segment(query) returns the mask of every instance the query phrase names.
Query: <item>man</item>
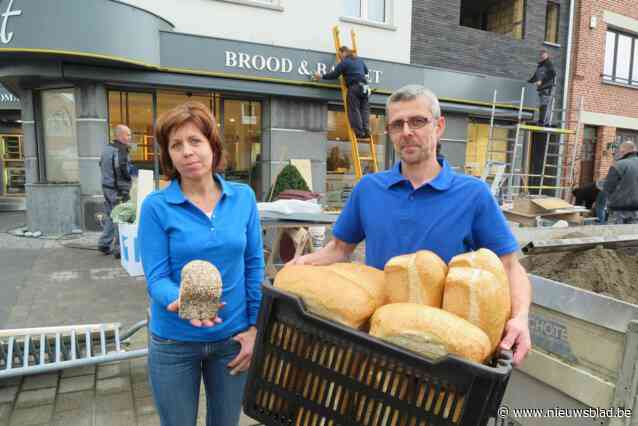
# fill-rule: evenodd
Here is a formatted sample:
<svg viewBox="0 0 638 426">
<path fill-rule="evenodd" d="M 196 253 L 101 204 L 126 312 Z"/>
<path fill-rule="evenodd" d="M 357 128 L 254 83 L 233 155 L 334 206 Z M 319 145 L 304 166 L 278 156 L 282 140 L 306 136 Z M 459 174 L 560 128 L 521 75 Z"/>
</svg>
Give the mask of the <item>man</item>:
<svg viewBox="0 0 638 426">
<path fill-rule="evenodd" d="M 607 206 L 609 213 L 608 223 L 613 224 L 627 224 L 638 223 L 638 155 L 634 142 L 626 141 L 621 144 L 616 155 L 616 162 L 610 169 L 604 184 L 604 191 L 608 196 Z"/>
<path fill-rule="evenodd" d="M 540 60 L 534 74 L 527 82 L 535 84 L 539 98 L 539 115 L 538 124 L 544 127 L 548 127 L 552 124 L 549 117 L 550 113 L 549 109 L 551 106 L 552 91 L 555 84 L 556 73 L 553 65 L 549 57 L 549 53 L 545 50 L 540 50 Z"/>
<path fill-rule="evenodd" d="M 314 80 L 333 80 L 343 75 L 348 89 L 347 101 L 348 113 L 348 117 L 352 128 L 358 138 L 370 138 L 369 127 L 369 89 L 367 85 L 367 80 L 368 68 L 362 59 L 356 56 L 352 50 L 345 46 L 341 46 L 339 50 L 342 59 L 332 72 L 327 73 L 322 76 L 320 72 L 315 73 Z"/>
<path fill-rule="evenodd" d="M 445 129 L 445 119 L 441 116 L 439 102 L 433 93 L 421 86 L 411 85 L 402 88 L 390 96 L 386 105 L 387 131 L 401 160 L 390 170 L 364 176 L 354 189 L 333 229 L 334 239 L 319 251 L 295 259 L 290 263 L 321 265 L 347 261 L 359 242 L 366 240 L 366 264 L 381 269 L 391 257 L 424 249 L 434 251 L 447 263 L 455 255 L 484 247 L 492 250 L 500 257 L 509 277 L 512 299 L 512 316 L 506 325 L 505 334 L 500 346 L 504 349 L 514 348 L 514 362 L 520 364 L 531 346 L 528 324 L 528 314 L 531 301 L 531 286 L 526 273 L 517 260 L 518 245 L 487 186 L 478 179 L 454 173 L 448 163 L 442 157 L 436 158 L 436 147 Z"/>
<path fill-rule="evenodd" d="M 129 156 L 129 148 L 131 141 L 131 131 L 127 126 L 120 124 L 115 127 L 115 139 L 112 143 L 105 146 L 100 158 L 100 165 L 102 177 L 101 181 L 104 198 L 104 209 L 103 232 L 98 242 L 98 250 L 105 254 L 113 254 L 116 258 L 120 258 L 119 241 L 119 236 L 110 216 L 112 210 L 118 203 L 128 201 L 132 181 L 130 173 L 131 167 Z"/>
</svg>

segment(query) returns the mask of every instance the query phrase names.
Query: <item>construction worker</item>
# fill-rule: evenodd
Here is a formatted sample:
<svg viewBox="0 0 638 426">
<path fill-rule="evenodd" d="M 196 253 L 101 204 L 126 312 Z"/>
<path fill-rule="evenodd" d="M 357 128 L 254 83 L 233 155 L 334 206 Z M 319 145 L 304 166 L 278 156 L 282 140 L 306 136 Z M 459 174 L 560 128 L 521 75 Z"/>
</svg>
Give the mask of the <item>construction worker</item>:
<svg viewBox="0 0 638 426">
<path fill-rule="evenodd" d="M 98 242 L 98 250 L 105 254 L 113 254 L 116 258 L 120 258 L 119 237 L 117 229 L 110 216 L 113 208 L 119 203 L 128 201 L 132 180 L 130 172 L 132 168 L 129 156 L 129 149 L 131 142 L 131 131 L 127 126 L 120 124 L 114 128 L 115 139 L 104 147 L 99 161 L 102 177 L 101 181 L 104 198 L 103 232 Z"/>
<path fill-rule="evenodd" d="M 533 73 L 532 77 L 527 81 L 536 85 L 536 89 L 539 97 L 539 112 L 538 125 L 545 127 L 551 127 L 550 118 L 550 110 L 552 94 L 555 82 L 556 73 L 552 62 L 549 57 L 549 53 L 544 49 L 540 51 L 540 59 L 534 74 Z"/>
<path fill-rule="evenodd" d="M 357 56 L 347 46 L 341 46 L 339 50 L 342 60 L 332 71 L 323 75 L 319 71 L 314 74 L 314 80 L 333 80 L 343 75 L 348 89 L 347 103 L 348 109 L 348 117 L 352 128 L 358 138 L 369 138 L 369 118 L 370 114 L 369 105 L 369 99 L 370 91 L 367 81 L 368 68 L 363 60 Z"/>
<path fill-rule="evenodd" d="M 607 206 L 609 213 L 608 224 L 629 224 L 638 223 L 638 154 L 635 143 L 631 141 L 625 141 L 619 147 L 618 151 L 615 155 L 616 159 L 615 163 L 611 166 L 604 184 L 604 190 L 608 197 Z"/>
<path fill-rule="evenodd" d="M 293 259 L 292 264 L 323 265 L 347 261 L 359 242 L 365 240 L 365 260 L 367 265 L 380 269 L 393 257 L 422 250 L 432 250 L 447 263 L 456 255 L 481 248 L 488 248 L 499 256 L 507 273 L 511 287 L 512 315 L 506 326 L 504 338 L 499 346 L 503 349 L 514 349 L 514 364 L 519 365 L 531 347 L 528 323 L 529 308 L 531 303 L 531 285 L 525 271 L 517 259 L 518 244 L 488 187 L 478 179 L 454 172 L 446 160 L 436 156 L 436 147 L 445 130 L 445 118 L 441 116 L 439 101 L 431 91 L 420 85 L 408 85 L 391 94 L 386 104 L 387 132 L 400 159 L 392 169 L 364 176 L 354 188 L 333 229 L 333 240 L 317 252 Z"/>
</svg>

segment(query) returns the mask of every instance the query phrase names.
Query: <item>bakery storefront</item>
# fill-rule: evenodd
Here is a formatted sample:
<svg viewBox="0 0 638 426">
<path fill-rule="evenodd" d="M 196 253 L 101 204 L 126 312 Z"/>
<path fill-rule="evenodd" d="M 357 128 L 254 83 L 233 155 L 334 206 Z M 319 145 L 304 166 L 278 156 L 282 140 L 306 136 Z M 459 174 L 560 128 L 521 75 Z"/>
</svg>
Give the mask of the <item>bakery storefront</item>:
<svg viewBox="0 0 638 426">
<path fill-rule="evenodd" d="M 153 123 L 158 115 L 187 100 L 197 100 L 209 106 L 218 119 L 227 158 L 226 178 L 251 185 L 260 199 L 265 199 L 279 170 L 292 159 L 310 160 L 313 190 L 325 194 L 324 203 L 339 209 L 355 181 L 341 97 L 336 84 L 310 82 L 311 73 L 328 70 L 334 63 L 334 55 L 329 53 L 178 33 L 166 19 L 130 5 L 108 0 L 41 2 L 34 0 L 0 1 L 4 22 L 0 36 L 0 83 L 21 100 L 22 140 L 28 227 L 48 233 L 64 233 L 76 228 L 92 229 L 94 213 L 102 202 L 98 161 L 102 149 L 116 124 L 123 123 L 131 128 L 135 144 L 131 154 L 136 167 L 154 169 Z M 390 92 L 408 83 L 420 83 L 432 88 L 439 95 L 449 123 L 442 149 L 454 166 L 463 169 L 467 153 L 468 124 L 471 116 L 487 118 L 494 88 L 505 98 L 514 99 L 520 94 L 521 82 L 453 71 L 366 59 L 373 89 L 371 127 L 379 142 L 377 149 L 382 169 L 394 162 L 392 149 L 383 131 L 385 125 L 384 106 Z M 504 105 L 500 115 L 516 112 Z"/>
</svg>

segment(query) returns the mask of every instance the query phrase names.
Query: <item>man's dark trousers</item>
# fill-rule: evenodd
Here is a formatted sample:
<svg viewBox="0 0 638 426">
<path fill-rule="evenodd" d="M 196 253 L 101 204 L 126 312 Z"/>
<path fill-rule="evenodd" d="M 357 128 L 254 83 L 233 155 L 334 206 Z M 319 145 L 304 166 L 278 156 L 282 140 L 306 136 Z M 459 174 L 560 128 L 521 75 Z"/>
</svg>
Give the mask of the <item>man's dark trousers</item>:
<svg viewBox="0 0 638 426">
<path fill-rule="evenodd" d="M 539 101 L 539 123 L 546 126 L 551 125 L 550 118 L 551 98 L 552 100 L 551 88 L 549 89 L 545 89 L 538 91 Z"/>
<path fill-rule="evenodd" d="M 354 84 L 348 88 L 348 94 L 347 98 L 348 106 L 348 115 L 351 126 L 357 137 L 362 137 L 369 133 L 369 117 L 370 113 L 369 108 L 369 100 L 367 95 L 363 94 L 363 88 L 361 84 Z"/>
</svg>

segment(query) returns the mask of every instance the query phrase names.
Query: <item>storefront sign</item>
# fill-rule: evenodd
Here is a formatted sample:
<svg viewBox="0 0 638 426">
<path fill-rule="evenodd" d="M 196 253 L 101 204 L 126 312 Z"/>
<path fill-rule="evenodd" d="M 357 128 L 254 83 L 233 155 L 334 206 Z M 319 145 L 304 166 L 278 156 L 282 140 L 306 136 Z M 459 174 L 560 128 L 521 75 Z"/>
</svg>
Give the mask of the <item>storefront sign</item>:
<svg viewBox="0 0 638 426">
<path fill-rule="evenodd" d="M 243 52 L 225 50 L 225 67 L 230 68 L 237 68 L 245 70 L 268 71 L 274 73 L 289 74 L 294 73 L 301 76 L 310 76 L 317 72 L 324 73 L 328 72 L 328 66 L 333 70 L 334 66 L 321 62 L 312 62 L 305 59 L 301 59 L 294 63 L 292 59 L 286 57 L 266 56 L 259 54 L 251 54 Z M 379 70 L 370 70 L 369 75 L 369 79 L 372 84 L 380 84 L 383 72 Z"/>
<path fill-rule="evenodd" d="M 3 44 L 8 44 L 13 39 L 14 33 L 7 31 L 7 25 L 10 17 L 23 15 L 21 10 L 12 10 L 14 0 L 9 0 L 6 10 L 0 16 L 2 19 L 0 26 L 0 42 Z"/>
</svg>

